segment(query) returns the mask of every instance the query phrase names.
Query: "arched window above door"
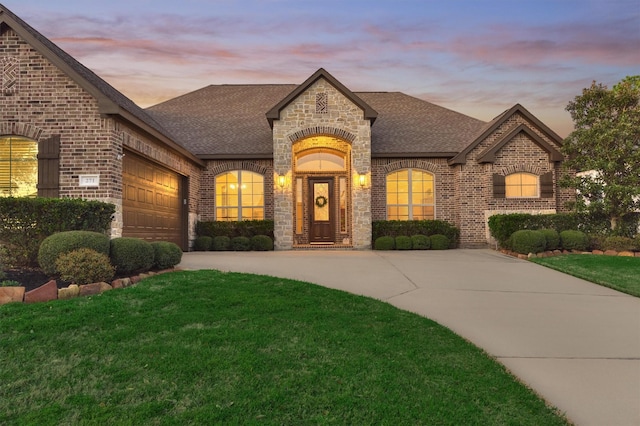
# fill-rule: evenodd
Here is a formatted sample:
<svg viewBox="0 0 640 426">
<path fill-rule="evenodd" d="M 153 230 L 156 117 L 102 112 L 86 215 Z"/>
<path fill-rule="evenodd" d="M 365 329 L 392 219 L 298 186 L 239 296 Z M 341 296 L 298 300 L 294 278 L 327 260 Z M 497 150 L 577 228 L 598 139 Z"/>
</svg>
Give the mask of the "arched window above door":
<svg viewBox="0 0 640 426">
<path fill-rule="evenodd" d="M 339 151 L 328 148 L 313 148 L 300 152 L 296 157 L 296 171 L 301 172 L 335 172 L 346 171 L 346 155 Z"/>
</svg>

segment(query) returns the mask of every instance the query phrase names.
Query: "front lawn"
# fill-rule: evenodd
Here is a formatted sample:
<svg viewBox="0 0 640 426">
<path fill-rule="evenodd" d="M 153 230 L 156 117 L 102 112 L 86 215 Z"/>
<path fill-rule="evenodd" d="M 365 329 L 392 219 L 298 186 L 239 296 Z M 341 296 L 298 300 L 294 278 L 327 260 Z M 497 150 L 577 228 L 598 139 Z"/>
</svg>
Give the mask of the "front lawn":
<svg viewBox="0 0 640 426">
<path fill-rule="evenodd" d="M 628 294 L 640 297 L 640 258 L 636 257 L 614 256 L 579 254 L 569 254 L 560 256 L 541 258 L 536 258 L 530 259 L 534 262 L 548 267 L 598 284 L 603 285 Z"/>
<path fill-rule="evenodd" d="M 31 305 L 19 304 L 0 306 L 0 424 L 86 424 L 90 425 L 119 424 L 384 424 L 393 425 L 444 424 L 476 424 L 559 425 L 567 422 L 481 350 L 432 321 L 375 300 L 296 281 L 270 277 L 210 271 L 193 271 L 157 275 L 127 289 L 107 292 L 99 296 Z"/>
</svg>

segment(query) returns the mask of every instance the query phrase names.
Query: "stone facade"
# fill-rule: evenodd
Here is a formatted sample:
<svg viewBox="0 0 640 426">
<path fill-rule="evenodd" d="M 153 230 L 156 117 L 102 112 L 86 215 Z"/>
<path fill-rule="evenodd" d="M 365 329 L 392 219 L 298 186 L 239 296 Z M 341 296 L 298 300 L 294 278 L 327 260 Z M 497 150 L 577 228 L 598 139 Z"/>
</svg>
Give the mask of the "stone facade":
<svg viewBox="0 0 640 426">
<path fill-rule="evenodd" d="M 275 247 L 280 250 L 294 248 L 294 187 L 295 171 L 293 165 L 293 145 L 308 136 L 321 135 L 336 137 L 351 145 L 350 159 L 351 181 L 348 186 L 354 189 L 351 192 L 351 244 L 355 249 L 371 248 L 371 184 L 362 187 L 354 188 L 353 181 L 360 175 L 365 175 L 369 183 L 371 178 L 371 123 L 364 119 L 361 108 L 326 80 L 320 79 L 309 87 L 280 111 L 280 119 L 273 122 L 274 162 L 274 177 L 285 176 L 287 183 L 284 188 L 276 188 L 274 196 Z M 321 113 L 316 110 L 318 94 L 326 94 L 326 108 Z"/>
</svg>

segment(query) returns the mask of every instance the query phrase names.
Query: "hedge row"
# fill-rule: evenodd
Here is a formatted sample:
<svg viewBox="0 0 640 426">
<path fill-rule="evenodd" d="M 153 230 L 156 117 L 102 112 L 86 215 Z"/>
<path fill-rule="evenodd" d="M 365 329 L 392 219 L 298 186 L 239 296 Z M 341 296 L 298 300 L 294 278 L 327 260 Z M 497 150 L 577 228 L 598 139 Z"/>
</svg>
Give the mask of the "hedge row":
<svg viewBox="0 0 640 426">
<path fill-rule="evenodd" d="M 382 236 L 377 238 L 374 242 L 374 250 L 426 250 L 430 249 L 435 250 L 445 250 L 450 248 L 451 242 L 447 236 L 440 234 L 436 234 L 429 236 L 418 234 L 410 236 L 400 235 L 395 237 L 389 236 Z"/>
<path fill-rule="evenodd" d="M 251 238 L 257 235 L 264 235 L 274 238 L 274 220 L 248 220 L 246 221 L 216 221 L 198 222 L 196 226 L 196 234 L 199 236 L 207 236 L 213 238 L 217 236 L 225 236 L 231 238 L 242 236 L 242 237 Z"/>
<path fill-rule="evenodd" d="M 457 244 L 459 237 L 459 229 L 445 221 L 437 220 L 394 221 L 385 221 L 373 221 L 372 226 L 372 239 L 374 243 L 378 238 L 386 236 L 390 237 L 405 236 L 410 237 L 416 235 L 432 236 L 433 235 L 442 235 L 446 236 L 450 244 L 450 248 L 454 248 Z"/>
<path fill-rule="evenodd" d="M 546 229 L 554 229 L 559 232 L 567 230 L 578 230 L 590 235 L 608 236 L 613 233 L 609 230 L 609 221 L 607 216 L 571 213 L 534 215 L 522 213 L 499 214 L 489 217 L 489 228 L 492 235 L 502 247 L 509 248 L 506 245 L 509 238 L 515 231 L 527 229 L 533 230 Z M 632 238 L 637 232 L 640 219 L 640 213 L 631 213 L 624 217 L 614 235 Z"/>
<path fill-rule="evenodd" d="M 151 269 L 168 269 L 180 263 L 182 256 L 182 250 L 176 244 L 169 242 L 154 242 L 150 243 L 141 239 L 126 237 L 110 239 L 105 235 L 100 233 L 87 231 L 69 231 L 54 234 L 46 238 L 41 245 L 38 255 L 38 259 L 41 268 L 47 275 L 61 275 L 63 279 L 71 281 L 77 284 L 85 284 L 98 281 L 107 281 L 115 274 L 124 275 L 145 272 Z"/>
<path fill-rule="evenodd" d="M 110 227 L 112 217 L 115 211 L 115 205 L 108 203 L 66 198 L 59 199 L 49 198 L 9 198 L 0 198 L 0 244 L 2 251 L 0 255 L 7 265 L 18 267 L 36 266 L 39 246 L 45 238 L 57 232 L 73 230 L 84 230 L 105 233 Z"/>
<path fill-rule="evenodd" d="M 255 235 L 251 237 L 238 236 L 231 238 L 225 235 L 215 236 L 216 237 L 204 236 L 198 236 L 194 242 L 194 251 L 270 251 L 274 249 L 273 239 L 271 237 L 264 235 Z"/>
<path fill-rule="evenodd" d="M 515 231 L 509 239 L 508 244 L 511 250 L 521 254 L 538 253 L 545 251 L 554 250 L 558 249 L 584 251 L 592 248 L 590 239 L 584 232 L 576 230 L 566 230 L 559 233 L 557 231 L 548 229 L 542 230 L 530 230 L 527 229 Z M 632 247 L 634 243 L 633 239 L 625 237 L 609 237 L 611 244 L 619 248 L 621 247 L 623 242 L 627 243 L 626 248 Z M 635 239 L 640 243 L 640 238 Z"/>
</svg>

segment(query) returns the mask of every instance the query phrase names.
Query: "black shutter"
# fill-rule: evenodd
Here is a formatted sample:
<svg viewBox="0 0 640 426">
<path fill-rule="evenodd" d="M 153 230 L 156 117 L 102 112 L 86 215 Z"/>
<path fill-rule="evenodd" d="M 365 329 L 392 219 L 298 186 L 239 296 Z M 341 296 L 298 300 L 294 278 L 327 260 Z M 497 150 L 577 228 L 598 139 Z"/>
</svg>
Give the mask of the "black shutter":
<svg viewBox="0 0 640 426">
<path fill-rule="evenodd" d="M 505 198 L 506 196 L 505 180 L 505 176 L 497 174 L 493 174 L 493 197 L 496 198 Z"/>
<path fill-rule="evenodd" d="M 60 135 L 55 135 L 50 138 L 43 140 L 38 143 L 38 197 L 58 198 L 59 194 L 59 168 L 60 146 Z"/>
<path fill-rule="evenodd" d="M 541 198 L 552 198 L 554 195 L 553 172 L 550 171 L 540 176 L 540 192 Z"/>
</svg>

